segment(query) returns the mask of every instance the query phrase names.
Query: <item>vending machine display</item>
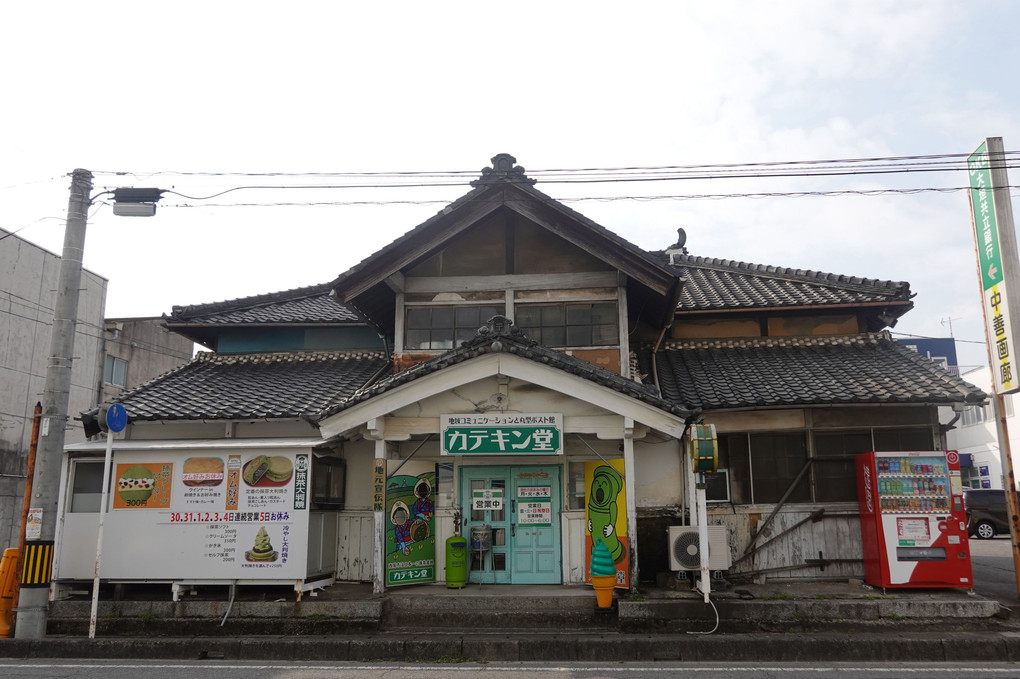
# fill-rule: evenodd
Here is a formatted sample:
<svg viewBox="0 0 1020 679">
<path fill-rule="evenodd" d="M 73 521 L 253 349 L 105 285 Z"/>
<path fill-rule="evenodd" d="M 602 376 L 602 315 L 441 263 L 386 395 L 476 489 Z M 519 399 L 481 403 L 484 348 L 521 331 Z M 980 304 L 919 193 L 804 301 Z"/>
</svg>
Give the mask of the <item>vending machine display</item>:
<svg viewBox="0 0 1020 679">
<path fill-rule="evenodd" d="M 865 579 L 871 585 L 883 587 L 972 587 L 973 583 L 958 454 L 954 451 L 925 451 L 921 452 L 871 452 L 856 456 Z"/>
</svg>

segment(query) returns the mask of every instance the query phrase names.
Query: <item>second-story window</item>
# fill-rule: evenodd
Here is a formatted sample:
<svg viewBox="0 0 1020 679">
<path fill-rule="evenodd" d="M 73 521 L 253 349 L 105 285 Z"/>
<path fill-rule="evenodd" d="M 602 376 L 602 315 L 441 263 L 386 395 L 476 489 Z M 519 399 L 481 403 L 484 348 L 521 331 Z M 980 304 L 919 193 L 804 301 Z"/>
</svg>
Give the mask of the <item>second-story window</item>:
<svg viewBox="0 0 1020 679">
<path fill-rule="evenodd" d="M 119 358 L 107 355 L 105 360 L 104 375 L 104 383 L 122 387 L 126 387 L 126 381 L 127 361 Z"/>
<path fill-rule="evenodd" d="M 617 308 L 615 302 L 596 302 L 592 303 L 520 304 L 515 309 L 515 324 L 531 338 L 547 347 L 587 347 L 610 346 L 619 344 Z"/>
<path fill-rule="evenodd" d="M 475 306 L 449 306 L 409 307 L 406 312 L 404 350 L 448 350 L 460 345 L 466 340 L 475 336 L 479 328 L 493 316 L 505 314 L 504 306 L 484 305 Z"/>
</svg>

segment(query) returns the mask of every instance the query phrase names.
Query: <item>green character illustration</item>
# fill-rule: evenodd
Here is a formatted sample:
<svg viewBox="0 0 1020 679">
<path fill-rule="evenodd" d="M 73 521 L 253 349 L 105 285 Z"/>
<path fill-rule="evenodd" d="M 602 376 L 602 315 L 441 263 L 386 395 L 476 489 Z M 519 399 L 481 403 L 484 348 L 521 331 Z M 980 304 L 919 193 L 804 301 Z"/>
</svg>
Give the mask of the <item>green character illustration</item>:
<svg viewBox="0 0 1020 679">
<path fill-rule="evenodd" d="M 606 464 L 595 469 L 588 499 L 588 530 L 593 540 L 601 538 L 616 563 L 624 556 L 624 549 L 617 536 L 615 526 L 618 514 L 617 498 L 623 486 L 623 479 L 617 470 Z"/>
</svg>

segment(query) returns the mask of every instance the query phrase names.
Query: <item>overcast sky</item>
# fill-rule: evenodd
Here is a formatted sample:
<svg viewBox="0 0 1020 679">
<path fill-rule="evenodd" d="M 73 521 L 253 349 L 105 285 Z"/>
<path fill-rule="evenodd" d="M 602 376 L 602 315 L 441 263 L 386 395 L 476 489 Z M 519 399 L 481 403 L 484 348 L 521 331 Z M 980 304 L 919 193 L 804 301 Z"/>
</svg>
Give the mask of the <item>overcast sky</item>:
<svg viewBox="0 0 1020 679">
<path fill-rule="evenodd" d="M 382 3 L 308 2 L 98 2 L 22 2 L 5 7 L 0 37 L 4 107 L 0 111 L 0 226 L 57 253 L 61 252 L 70 172 L 79 167 L 95 172 L 95 194 L 119 186 L 155 186 L 194 198 L 167 194 L 154 218 L 117 218 L 99 196 L 89 219 L 84 265 L 109 280 L 107 317 L 159 316 L 177 305 L 206 303 L 327 282 L 440 209 L 470 189 L 466 184 L 440 188 L 362 189 L 245 189 L 204 201 L 196 199 L 239 186 L 346 184 L 349 180 L 310 173 L 478 171 L 498 152 L 512 153 L 526 169 L 645 167 L 971 153 L 985 137 L 1002 137 L 1007 151 L 1020 148 L 1019 42 L 1020 3 L 997 1 L 797 2 L 398 2 Z M 669 199 L 569 202 L 570 206 L 645 249 L 663 249 L 685 228 L 690 254 L 910 282 L 916 304 L 893 332 L 944 338 L 952 326 L 963 366 L 987 362 L 967 194 L 963 192 L 802 197 L 680 199 L 695 195 L 964 187 L 968 177 L 959 173 L 566 185 L 542 182 L 536 187 L 555 198 L 673 196 Z"/>
</svg>

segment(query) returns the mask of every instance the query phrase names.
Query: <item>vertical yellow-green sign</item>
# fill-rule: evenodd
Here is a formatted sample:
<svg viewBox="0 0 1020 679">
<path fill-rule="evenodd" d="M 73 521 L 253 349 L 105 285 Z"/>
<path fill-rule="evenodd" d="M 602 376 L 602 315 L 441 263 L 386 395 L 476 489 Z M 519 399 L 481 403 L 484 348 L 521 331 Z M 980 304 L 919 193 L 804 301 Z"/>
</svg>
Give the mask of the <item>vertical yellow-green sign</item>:
<svg viewBox="0 0 1020 679">
<path fill-rule="evenodd" d="M 998 153 L 1001 163 L 1001 149 L 990 149 L 988 141 L 1002 142 L 997 139 L 984 141 L 968 159 L 968 167 L 970 182 L 970 199 L 977 257 L 983 295 L 983 309 L 992 365 L 993 389 L 1002 395 L 1020 389 L 1020 381 L 1014 373 L 1013 360 L 1015 349 L 1011 324 L 1011 289 L 1015 283 L 1008 281 L 1007 276 L 1017 276 L 1011 264 L 1016 261 L 1016 246 L 1014 238 L 1000 232 L 1000 221 L 996 207 L 998 183 L 994 177 L 991 159 L 994 152 Z"/>
</svg>

